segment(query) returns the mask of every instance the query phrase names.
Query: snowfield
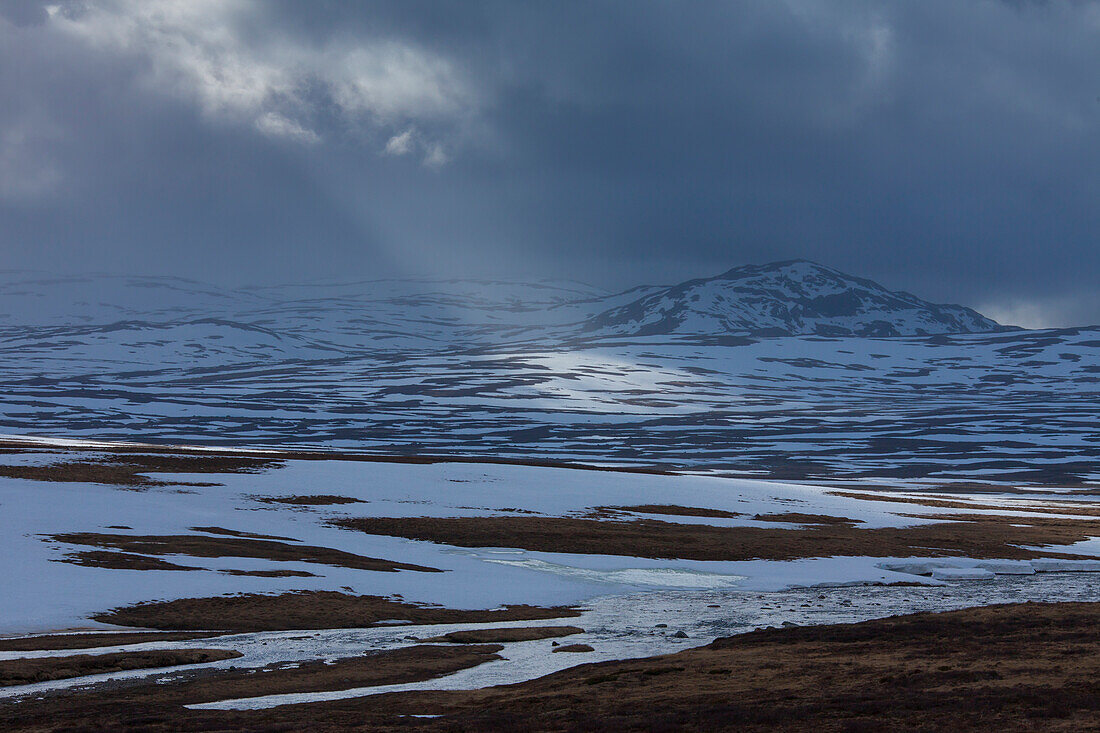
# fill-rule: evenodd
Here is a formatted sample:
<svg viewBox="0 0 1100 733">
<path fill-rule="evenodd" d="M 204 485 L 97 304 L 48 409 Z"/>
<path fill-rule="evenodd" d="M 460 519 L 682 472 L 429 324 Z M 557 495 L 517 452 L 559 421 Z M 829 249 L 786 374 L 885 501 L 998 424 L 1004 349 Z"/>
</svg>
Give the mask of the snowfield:
<svg viewBox="0 0 1100 733">
<path fill-rule="evenodd" d="M 489 608 L 512 603 L 554 605 L 578 602 L 607 592 L 632 592 L 649 588 L 733 587 L 774 590 L 793 584 L 897 580 L 903 576 L 876 568 L 874 559 L 817 559 L 789 563 L 672 561 L 606 556 L 588 556 L 495 549 L 473 550 L 351 532 L 327 525 L 327 520 L 341 516 L 488 516 L 510 506 L 547 516 L 564 516 L 600 506 L 683 503 L 749 515 L 790 510 L 850 517 L 873 526 L 907 526 L 932 520 L 898 517 L 899 505 L 833 497 L 814 487 L 703 476 L 660 476 L 552 468 L 443 463 L 422 465 L 323 461 L 289 461 L 281 468 L 258 474 L 217 474 L 215 487 L 163 486 L 133 492 L 101 484 L 53 483 L 0 477 L 0 563 L 13 591 L 0 599 L 0 632 L 46 631 L 88 625 L 88 614 L 145 600 L 215 595 L 230 592 L 351 589 L 360 594 L 400 594 L 408 600 L 462 608 Z M 48 535 L 76 532 L 106 532 L 111 525 L 132 527 L 131 535 L 189 534 L 191 527 L 213 525 L 256 534 L 293 537 L 298 542 L 442 569 L 446 574 L 368 572 L 344 568 L 239 558 L 203 559 L 210 569 L 300 569 L 319 574 L 317 578 L 267 578 L 227 576 L 213 572 L 135 571 L 81 567 L 54 561 L 73 548 L 46 541 Z M 291 496 L 304 493 L 336 493 L 365 503 L 311 508 L 259 503 L 254 497 Z M 661 520 L 722 526 L 785 526 L 744 517 L 720 518 L 649 515 Z M 208 482 L 209 474 L 150 475 L 175 482 Z M 166 556 L 166 560 L 192 565 L 195 559 Z M 36 460 L 53 462 L 58 456 L 47 453 Z M 20 462 L 35 461 L 36 456 L 16 455 Z"/>
<path fill-rule="evenodd" d="M 401 517 L 580 516 L 602 506 L 681 505 L 738 514 L 732 517 L 626 513 L 627 518 L 720 527 L 800 528 L 800 523 L 757 520 L 754 516 L 789 512 L 847 518 L 865 529 L 930 525 L 959 509 L 891 502 L 928 495 L 902 489 L 881 493 L 882 501 L 832 495 L 830 487 L 697 475 L 658 475 L 533 466 L 462 463 L 408 464 L 334 460 L 290 460 L 258 473 L 148 474 L 169 483 L 136 489 L 102 484 L 0 477 L 0 567 L 8 587 L 0 602 L 0 633 L 14 635 L 68 629 L 114 629 L 88 620 L 92 613 L 144 601 L 244 593 L 319 590 L 386 596 L 456 608 L 493 608 L 506 604 L 582 604 L 583 616 L 546 622 L 584 627 L 585 633 L 569 640 L 594 646 L 591 654 L 549 654 L 549 641 L 516 642 L 503 651 L 504 659 L 424 683 L 211 703 L 208 707 L 248 708 L 408 689 L 449 689 L 513 682 L 585 662 L 666 653 L 760 626 L 857 620 L 902 612 L 1017 600 L 1097 600 L 1095 584 L 1079 573 L 1100 571 L 1100 543 L 1079 543 L 1072 551 L 1099 559 L 976 560 L 964 557 L 809 557 L 787 561 L 704 561 L 453 546 L 350 531 L 329 524 L 340 517 Z M 107 569 L 60 562 L 77 546 L 50 538 L 63 533 L 94 532 L 134 535 L 187 535 L 209 526 L 292 539 L 298 543 L 440 569 L 445 572 L 378 572 L 307 562 L 285 562 L 253 558 L 168 555 L 160 559 L 203 569 L 188 571 Z M 205 665 L 220 669 L 339 657 L 408 645 L 408 640 L 459 629 L 530 625 L 530 621 L 249 634 L 156 645 L 161 648 L 223 648 L 241 650 L 245 657 Z M 1095 505 L 1089 497 L 1006 493 L 952 494 L 952 501 L 974 504 L 966 513 L 1028 518 L 1087 515 Z M 5 688 L 0 696 L 18 696 L 118 679 L 150 677 L 169 679 L 183 670 L 161 669 L 118 673 Z M 60 447 L 2 456 L 6 466 L 41 466 L 108 456 Z M 304 507 L 259 501 L 305 494 L 338 495 L 358 502 Z M 219 570 L 307 570 L 313 577 L 261 577 L 226 575 Z M 0 660 L 65 654 L 61 652 L 2 652 Z M 926 587 L 866 587 L 897 582 L 920 583 Z"/>
</svg>

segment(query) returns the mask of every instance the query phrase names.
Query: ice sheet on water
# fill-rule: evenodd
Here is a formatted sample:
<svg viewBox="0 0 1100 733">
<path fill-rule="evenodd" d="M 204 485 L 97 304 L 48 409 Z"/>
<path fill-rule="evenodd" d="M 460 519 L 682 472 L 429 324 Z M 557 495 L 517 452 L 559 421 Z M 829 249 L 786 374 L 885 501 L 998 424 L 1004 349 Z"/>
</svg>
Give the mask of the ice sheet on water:
<svg viewBox="0 0 1100 733">
<path fill-rule="evenodd" d="M 631 567 L 604 570 L 571 566 L 549 562 L 535 558 L 512 560 L 486 558 L 487 562 L 520 567 L 602 583 L 627 586 L 687 589 L 698 589 L 732 587 L 744 580 L 746 576 L 708 572 L 698 570 L 664 567 L 643 568 Z"/>
<path fill-rule="evenodd" d="M 991 580 L 997 576 L 994 572 L 980 568 L 974 567 L 970 568 L 937 568 L 933 570 L 932 575 L 933 579 L 942 580 Z"/>
<path fill-rule="evenodd" d="M 998 575 L 1033 575 L 1036 571 L 1034 565 L 1028 561 L 996 560 L 987 560 L 976 562 L 975 567 L 984 569 L 992 572 Z"/>
<path fill-rule="evenodd" d="M 1100 572 L 1100 561 L 1088 560 L 1065 560 L 1050 558 L 1033 559 L 1030 562 L 1036 572 L 1042 573 L 1065 572 Z"/>
</svg>

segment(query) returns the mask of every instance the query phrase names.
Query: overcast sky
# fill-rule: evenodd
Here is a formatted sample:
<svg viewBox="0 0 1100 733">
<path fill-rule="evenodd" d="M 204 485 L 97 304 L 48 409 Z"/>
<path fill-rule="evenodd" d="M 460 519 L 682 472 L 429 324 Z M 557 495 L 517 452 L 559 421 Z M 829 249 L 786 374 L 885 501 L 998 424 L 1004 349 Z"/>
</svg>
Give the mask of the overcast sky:
<svg viewBox="0 0 1100 733">
<path fill-rule="evenodd" d="M 0 0 L 0 268 L 178 275 L 224 284 L 406 276 L 570 277 L 613 288 L 716 274 L 739 264 L 804 257 L 939 301 L 961 302 L 1023 326 L 1100 322 L 1100 5 L 1086 2 L 775 0 L 712 2 L 420 2 L 413 0 L 361 3 L 314 0 Z"/>
</svg>

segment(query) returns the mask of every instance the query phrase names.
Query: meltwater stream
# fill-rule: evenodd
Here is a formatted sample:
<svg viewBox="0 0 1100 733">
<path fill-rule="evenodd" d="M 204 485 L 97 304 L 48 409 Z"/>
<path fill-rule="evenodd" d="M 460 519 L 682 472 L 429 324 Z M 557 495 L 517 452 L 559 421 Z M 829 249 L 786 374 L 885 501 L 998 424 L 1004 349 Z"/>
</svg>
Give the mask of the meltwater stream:
<svg viewBox="0 0 1100 733">
<path fill-rule="evenodd" d="M 0 689 L 0 698 L 21 698 L 64 690 L 141 680 L 171 683 L 202 670 L 285 667 L 312 660 L 333 660 L 395 649 L 452 631 L 486 628 L 562 625 L 580 626 L 586 632 L 556 640 L 563 644 L 588 644 L 595 650 L 589 653 L 552 654 L 552 639 L 507 643 L 499 660 L 423 682 L 226 700 L 188 706 L 197 709 L 253 709 L 405 691 L 469 689 L 526 681 L 580 664 L 667 654 L 710 643 L 715 639 L 769 626 L 850 623 L 920 611 L 942 611 L 1001 603 L 1081 601 L 1100 601 L 1100 577 L 1093 573 L 1070 572 L 998 577 L 990 580 L 952 582 L 938 587 L 859 586 L 797 589 L 766 593 L 724 589 L 664 591 L 599 597 L 588 602 L 581 617 L 548 620 L 479 624 L 399 625 L 370 628 L 265 632 L 172 642 L 154 642 L 76 651 L 1 652 L 0 660 L 85 653 L 198 648 L 231 649 L 241 652 L 243 657 L 198 666 L 119 672 Z"/>
<path fill-rule="evenodd" d="M 588 602 L 581 617 L 532 622 L 524 621 L 485 624 L 401 625 L 375 628 L 266 632 L 167 643 L 161 642 L 96 649 L 94 653 L 161 648 L 205 648 L 236 649 L 244 656 L 197 667 L 130 671 L 0 689 L 0 698 L 17 698 L 60 690 L 142 679 L 166 683 L 191 675 L 197 670 L 286 666 L 315 659 L 332 660 L 400 648 L 421 639 L 458 630 L 539 625 L 572 625 L 584 628 L 586 632 L 557 640 L 561 643 L 583 643 L 594 647 L 591 653 L 552 654 L 553 642 L 549 639 L 505 644 L 501 659 L 435 679 L 415 683 L 226 700 L 189 706 L 200 709 L 249 709 L 413 690 L 470 689 L 525 681 L 580 664 L 666 654 L 709 643 L 716 638 L 787 623 L 801 625 L 856 622 L 900 614 L 1016 602 L 1100 601 L 1100 579 L 1096 574 L 1079 572 L 997 577 L 986 581 L 960 581 L 934 587 L 861 586 L 799 589 L 767 593 L 723 589 L 666 591 L 599 597 Z M 75 653 L 64 651 L 0 653 L 0 659 L 53 656 Z"/>
</svg>

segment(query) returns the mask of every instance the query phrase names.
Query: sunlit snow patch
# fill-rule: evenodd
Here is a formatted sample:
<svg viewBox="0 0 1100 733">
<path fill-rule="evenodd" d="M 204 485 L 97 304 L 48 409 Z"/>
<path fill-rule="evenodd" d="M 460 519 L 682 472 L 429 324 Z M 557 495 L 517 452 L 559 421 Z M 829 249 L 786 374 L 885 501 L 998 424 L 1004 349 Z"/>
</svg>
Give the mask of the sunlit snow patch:
<svg viewBox="0 0 1100 733">
<path fill-rule="evenodd" d="M 692 589 L 717 589 L 737 586 L 747 576 L 714 573 L 696 570 L 672 568 L 626 568 L 603 570 L 576 567 L 552 563 L 537 559 L 530 558 L 521 560 L 486 559 L 487 562 L 531 569 L 597 582 L 622 585 L 663 588 Z"/>
</svg>

